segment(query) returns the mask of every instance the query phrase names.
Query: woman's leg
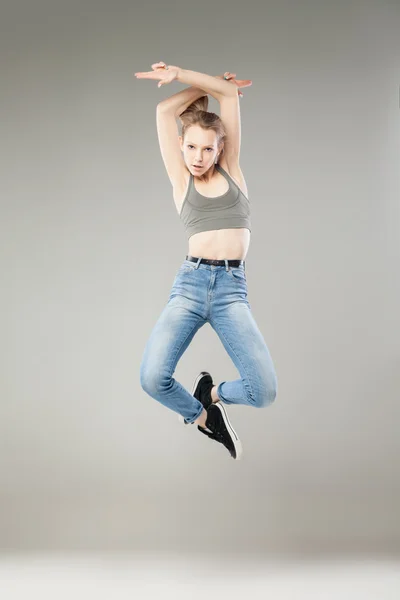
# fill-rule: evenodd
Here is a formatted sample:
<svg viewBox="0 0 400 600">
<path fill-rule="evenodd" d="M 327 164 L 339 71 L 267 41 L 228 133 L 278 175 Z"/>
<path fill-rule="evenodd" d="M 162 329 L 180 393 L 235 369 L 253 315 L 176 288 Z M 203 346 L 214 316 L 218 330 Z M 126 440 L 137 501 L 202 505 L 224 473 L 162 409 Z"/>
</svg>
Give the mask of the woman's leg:
<svg viewBox="0 0 400 600">
<path fill-rule="evenodd" d="M 195 309 L 196 306 L 188 292 L 188 282 L 190 278 L 190 272 L 181 267 L 173 285 L 169 301 L 163 310 L 154 327 L 146 344 L 140 368 L 140 379 L 142 388 L 153 398 L 172 410 L 183 416 L 187 422 L 195 422 L 203 413 L 203 405 L 178 382 L 173 376 L 177 363 L 191 342 L 195 334 L 206 321 Z"/>
<path fill-rule="evenodd" d="M 223 381 L 217 386 L 216 393 L 223 403 L 230 404 L 242 404 L 257 407 L 266 407 L 274 401 L 277 394 L 277 378 L 270 352 L 253 316 L 250 306 L 247 300 L 247 284 L 245 270 L 241 267 L 231 269 L 227 271 L 223 270 L 223 274 L 216 289 L 210 322 L 239 372 L 242 378 L 231 381 Z"/>
</svg>

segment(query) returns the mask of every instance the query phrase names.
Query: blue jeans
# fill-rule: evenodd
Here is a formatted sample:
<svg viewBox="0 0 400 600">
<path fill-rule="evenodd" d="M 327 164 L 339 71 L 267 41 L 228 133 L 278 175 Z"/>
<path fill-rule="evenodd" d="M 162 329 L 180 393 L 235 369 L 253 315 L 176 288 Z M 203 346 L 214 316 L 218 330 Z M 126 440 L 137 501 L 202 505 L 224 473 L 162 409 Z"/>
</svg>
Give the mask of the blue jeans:
<svg viewBox="0 0 400 600">
<path fill-rule="evenodd" d="M 216 332 L 240 374 L 240 379 L 221 382 L 217 388 L 218 397 L 224 404 L 241 404 L 257 407 L 265 407 L 274 401 L 277 393 L 277 377 L 267 345 L 254 319 L 247 297 L 247 280 L 244 266 L 232 267 L 226 262 L 224 266 L 200 263 L 200 257 L 196 263 L 185 259 L 177 271 L 168 300 L 152 331 L 145 347 L 140 368 L 140 380 L 142 388 L 153 398 L 165 406 L 183 416 L 187 423 L 192 423 L 202 414 L 203 405 L 173 377 L 176 365 L 197 332 L 205 323 L 209 323 Z"/>
</svg>

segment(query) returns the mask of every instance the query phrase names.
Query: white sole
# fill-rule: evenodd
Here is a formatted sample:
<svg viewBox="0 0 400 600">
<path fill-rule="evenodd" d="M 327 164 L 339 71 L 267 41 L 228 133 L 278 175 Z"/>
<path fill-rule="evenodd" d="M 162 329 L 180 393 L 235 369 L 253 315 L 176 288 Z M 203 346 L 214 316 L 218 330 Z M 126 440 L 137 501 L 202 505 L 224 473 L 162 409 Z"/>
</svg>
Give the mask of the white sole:
<svg viewBox="0 0 400 600">
<path fill-rule="evenodd" d="M 236 453 L 236 460 L 240 460 L 243 453 L 243 450 L 241 442 L 237 434 L 233 428 L 230 422 L 226 411 L 222 403 L 220 402 L 214 404 L 221 412 L 225 425 L 230 433 L 233 441 Z"/>
</svg>

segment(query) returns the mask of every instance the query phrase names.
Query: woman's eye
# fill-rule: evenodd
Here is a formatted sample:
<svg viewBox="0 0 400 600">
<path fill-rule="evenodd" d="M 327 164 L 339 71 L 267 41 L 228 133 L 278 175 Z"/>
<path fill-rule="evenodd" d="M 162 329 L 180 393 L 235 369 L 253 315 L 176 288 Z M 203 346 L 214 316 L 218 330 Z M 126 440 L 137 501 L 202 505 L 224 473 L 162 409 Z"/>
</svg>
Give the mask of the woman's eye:
<svg viewBox="0 0 400 600">
<path fill-rule="evenodd" d="M 206 150 L 213 151 L 213 148 L 210 147 L 205 149 L 208 149 Z M 194 147 L 192 145 L 188 145 L 188 149 L 189 147 L 190 149 Z"/>
</svg>

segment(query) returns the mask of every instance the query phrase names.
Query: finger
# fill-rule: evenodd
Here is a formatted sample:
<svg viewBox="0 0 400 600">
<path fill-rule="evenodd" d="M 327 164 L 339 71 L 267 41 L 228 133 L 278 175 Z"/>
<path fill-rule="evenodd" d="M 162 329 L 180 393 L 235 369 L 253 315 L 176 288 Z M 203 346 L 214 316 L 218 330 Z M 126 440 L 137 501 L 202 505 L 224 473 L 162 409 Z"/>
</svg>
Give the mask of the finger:
<svg viewBox="0 0 400 600">
<path fill-rule="evenodd" d="M 152 64 L 152 68 L 155 70 L 159 68 L 165 68 L 166 66 L 167 65 L 163 62 L 160 62 Z"/>
<path fill-rule="evenodd" d="M 135 73 L 135 76 L 138 78 L 152 78 L 155 76 L 157 76 L 156 72 L 152 71 L 150 72 L 141 72 Z"/>
<path fill-rule="evenodd" d="M 247 87 L 252 85 L 252 80 L 237 80 L 236 83 L 239 87 Z"/>
</svg>

